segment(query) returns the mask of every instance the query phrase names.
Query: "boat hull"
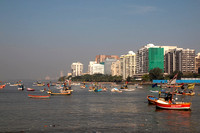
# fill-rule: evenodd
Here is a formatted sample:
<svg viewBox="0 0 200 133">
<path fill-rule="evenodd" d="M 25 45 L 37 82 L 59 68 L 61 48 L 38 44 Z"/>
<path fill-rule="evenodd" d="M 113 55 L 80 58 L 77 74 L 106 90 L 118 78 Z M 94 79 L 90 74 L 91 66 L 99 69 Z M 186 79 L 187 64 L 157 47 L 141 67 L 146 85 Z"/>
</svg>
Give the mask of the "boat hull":
<svg viewBox="0 0 200 133">
<path fill-rule="evenodd" d="M 162 102 L 158 100 L 156 100 L 155 104 L 156 102 L 156 107 L 162 109 L 177 110 L 190 110 L 191 108 L 191 103 L 177 102 L 173 104 L 165 101 L 162 101 Z"/>
<path fill-rule="evenodd" d="M 28 95 L 29 98 L 35 98 L 42 99 L 46 99 L 50 98 L 50 95 L 44 95 L 46 96 L 42 95 Z"/>
<path fill-rule="evenodd" d="M 71 93 L 49 93 L 52 95 L 71 95 Z"/>
<path fill-rule="evenodd" d="M 154 96 L 150 95 L 147 96 L 147 97 L 149 104 L 156 104 L 156 100 L 157 100 L 159 99 Z"/>
<path fill-rule="evenodd" d="M 27 88 L 27 91 L 35 91 L 35 89 L 31 88 Z"/>
</svg>

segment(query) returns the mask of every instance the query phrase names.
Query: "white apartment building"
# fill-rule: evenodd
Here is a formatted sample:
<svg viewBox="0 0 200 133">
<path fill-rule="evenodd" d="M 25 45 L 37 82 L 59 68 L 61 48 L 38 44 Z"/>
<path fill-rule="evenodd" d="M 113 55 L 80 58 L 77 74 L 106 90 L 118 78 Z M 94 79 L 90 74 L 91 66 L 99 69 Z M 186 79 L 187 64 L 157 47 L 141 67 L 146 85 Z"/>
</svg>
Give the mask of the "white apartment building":
<svg viewBox="0 0 200 133">
<path fill-rule="evenodd" d="M 90 61 L 88 67 L 88 72 L 90 75 L 99 73 L 100 74 L 104 74 L 104 65 L 103 64 L 99 64 L 95 62 L 97 61 Z"/>
<path fill-rule="evenodd" d="M 121 64 L 120 60 L 116 60 L 118 61 L 112 62 L 111 69 L 111 75 L 114 76 L 121 76 Z"/>
<path fill-rule="evenodd" d="M 74 62 L 76 63 L 72 63 L 71 67 L 72 71 L 72 75 L 73 77 L 76 76 L 81 76 L 83 72 L 83 64 L 79 62 Z"/>
<path fill-rule="evenodd" d="M 88 74 L 92 75 L 93 73 L 93 65 L 98 63 L 95 61 L 90 61 L 88 67 Z"/>
<path fill-rule="evenodd" d="M 136 55 L 133 51 L 129 51 L 127 55 L 121 55 L 120 59 L 121 65 L 121 71 L 123 79 L 125 80 L 128 76 L 131 77 L 136 73 Z"/>
</svg>

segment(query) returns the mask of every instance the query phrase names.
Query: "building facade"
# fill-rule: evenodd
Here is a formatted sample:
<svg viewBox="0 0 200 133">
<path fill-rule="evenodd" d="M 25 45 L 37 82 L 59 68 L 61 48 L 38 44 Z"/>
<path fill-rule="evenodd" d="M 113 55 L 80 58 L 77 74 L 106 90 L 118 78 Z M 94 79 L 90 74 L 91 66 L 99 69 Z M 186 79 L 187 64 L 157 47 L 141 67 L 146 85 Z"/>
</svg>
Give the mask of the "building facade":
<svg viewBox="0 0 200 133">
<path fill-rule="evenodd" d="M 96 61 L 90 61 L 88 67 L 88 74 L 92 75 L 93 73 L 93 65 L 96 64 Z"/>
<path fill-rule="evenodd" d="M 95 63 L 95 65 L 94 63 L 92 69 L 93 73 L 91 74 L 104 74 L 104 65 L 103 64 L 99 64 Z"/>
<path fill-rule="evenodd" d="M 81 76 L 83 72 L 83 64 L 79 62 L 74 62 L 76 63 L 72 63 L 71 67 L 72 71 L 72 75 L 73 77 L 77 76 Z"/>
<path fill-rule="evenodd" d="M 116 60 L 118 61 L 112 62 L 111 69 L 111 75 L 114 76 L 121 76 L 121 64 L 120 60 Z"/>
<path fill-rule="evenodd" d="M 125 80 L 128 76 L 131 77 L 136 73 L 136 54 L 132 51 L 128 51 L 130 52 L 126 55 L 122 55 L 120 58 L 121 66 L 121 73 L 123 74 L 121 74 L 123 79 Z"/>
<path fill-rule="evenodd" d="M 195 50 L 193 49 L 184 49 L 180 48 L 182 49 L 177 49 L 176 54 L 176 69 L 177 71 L 181 71 L 183 73 L 194 73 L 195 71 Z"/>
<path fill-rule="evenodd" d="M 169 51 L 165 53 L 165 73 L 172 74 L 175 70 L 176 72 L 176 49 L 172 50 L 169 50 Z"/>
<path fill-rule="evenodd" d="M 159 68 L 163 70 L 164 73 L 164 48 L 158 47 L 160 48 L 149 48 L 148 51 L 148 55 L 149 53 L 148 58 L 148 72 L 151 70 L 155 68 Z"/>
<path fill-rule="evenodd" d="M 198 53 L 195 58 L 195 72 L 200 74 L 200 53 Z"/>
<path fill-rule="evenodd" d="M 99 63 L 104 62 L 106 58 L 112 59 L 110 58 L 114 59 L 119 60 L 119 56 L 115 55 L 97 55 L 95 59 L 96 62 Z"/>
<path fill-rule="evenodd" d="M 139 74 L 143 74 L 147 73 L 152 69 L 158 67 L 164 71 L 164 51 L 166 50 L 164 50 L 166 46 L 160 47 L 162 46 L 156 46 L 152 44 L 147 44 L 147 45 L 143 47 L 137 51 L 137 55 L 136 58 L 137 56 L 136 63 L 137 61 L 136 73 Z"/>
<path fill-rule="evenodd" d="M 104 74 L 108 75 L 112 75 L 111 68 L 112 62 L 116 62 L 117 60 L 118 59 L 110 58 L 106 58 L 104 62 Z"/>
</svg>

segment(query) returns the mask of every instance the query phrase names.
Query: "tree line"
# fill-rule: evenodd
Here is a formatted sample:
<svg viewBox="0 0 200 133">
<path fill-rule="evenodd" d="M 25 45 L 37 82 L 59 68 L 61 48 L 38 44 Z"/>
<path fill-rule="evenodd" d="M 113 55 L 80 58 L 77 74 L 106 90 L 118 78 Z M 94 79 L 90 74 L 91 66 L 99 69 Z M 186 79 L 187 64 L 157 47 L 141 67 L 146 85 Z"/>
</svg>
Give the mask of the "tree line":
<svg viewBox="0 0 200 133">
<path fill-rule="evenodd" d="M 148 82 L 154 80 L 168 80 L 172 79 L 178 72 L 178 76 L 177 79 L 186 78 L 200 78 L 200 74 L 194 73 L 187 73 L 183 74 L 182 72 L 178 71 L 174 71 L 172 74 L 168 75 L 164 75 L 163 70 L 159 68 L 155 68 L 151 70 L 150 69 L 149 74 L 142 75 L 142 81 L 144 82 Z M 69 77 L 65 76 L 59 78 L 58 80 L 61 81 L 65 81 L 67 79 L 71 79 L 72 81 L 87 82 L 121 82 L 123 81 L 122 76 L 115 76 L 100 74 L 95 74 L 91 75 L 87 74 L 86 75 L 78 76 L 74 77 L 70 76 Z M 137 82 L 137 79 L 134 77 L 127 76 L 126 81 L 131 82 Z"/>
</svg>

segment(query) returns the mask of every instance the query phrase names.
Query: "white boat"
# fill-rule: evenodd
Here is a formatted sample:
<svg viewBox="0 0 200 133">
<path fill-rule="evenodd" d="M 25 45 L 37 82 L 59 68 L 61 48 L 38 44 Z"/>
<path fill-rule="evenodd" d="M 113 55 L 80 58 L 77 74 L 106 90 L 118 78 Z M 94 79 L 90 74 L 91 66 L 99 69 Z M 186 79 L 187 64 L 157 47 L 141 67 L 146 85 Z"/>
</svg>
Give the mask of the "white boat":
<svg viewBox="0 0 200 133">
<path fill-rule="evenodd" d="M 113 88 L 112 90 L 111 88 L 111 92 L 123 92 L 117 88 Z"/>
<path fill-rule="evenodd" d="M 135 91 L 135 89 L 125 89 L 122 91 Z"/>
</svg>

